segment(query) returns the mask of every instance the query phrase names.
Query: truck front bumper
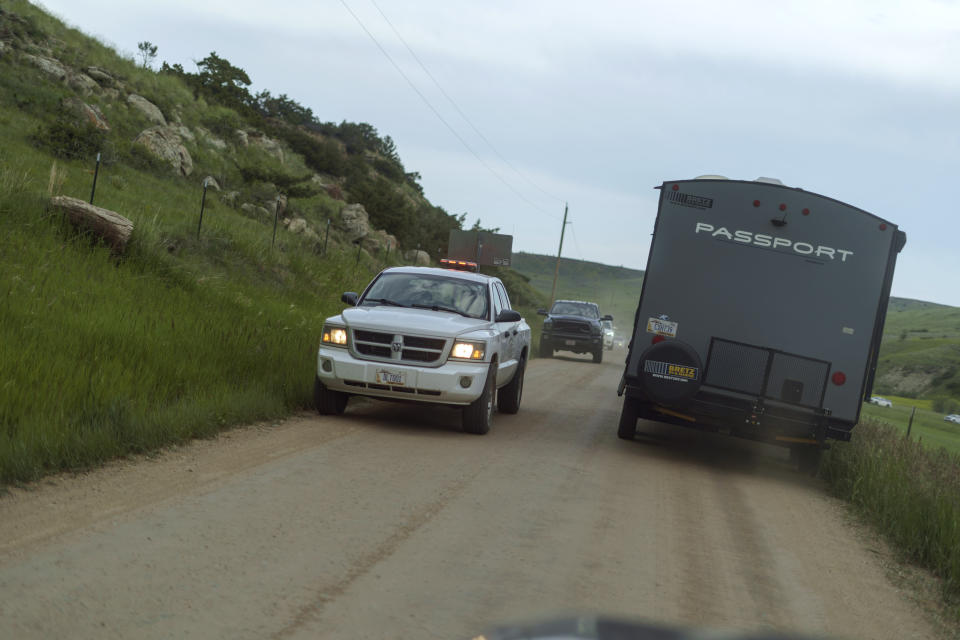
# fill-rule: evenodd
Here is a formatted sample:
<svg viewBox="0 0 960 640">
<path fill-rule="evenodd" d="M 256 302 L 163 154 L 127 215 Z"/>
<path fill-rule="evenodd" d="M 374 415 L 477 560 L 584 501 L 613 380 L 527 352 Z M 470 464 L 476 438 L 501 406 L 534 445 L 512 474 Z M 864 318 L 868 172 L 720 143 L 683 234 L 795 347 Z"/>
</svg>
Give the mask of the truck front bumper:
<svg viewBox="0 0 960 640">
<path fill-rule="evenodd" d="M 482 395 L 490 364 L 485 362 L 471 362 L 449 361 L 438 367 L 421 367 L 397 363 L 356 359 L 347 349 L 322 347 L 318 351 L 317 376 L 328 389 L 352 394 L 379 398 L 456 405 L 468 405 Z"/>
<path fill-rule="evenodd" d="M 602 349 L 602 340 L 601 336 L 595 336 L 585 337 L 581 335 L 573 336 L 566 336 L 562 334 L 546 334 L 541 336 L 540 346 L 556 350 L 572 351 L 578 353 L 591 353 Z"/>
</svg>

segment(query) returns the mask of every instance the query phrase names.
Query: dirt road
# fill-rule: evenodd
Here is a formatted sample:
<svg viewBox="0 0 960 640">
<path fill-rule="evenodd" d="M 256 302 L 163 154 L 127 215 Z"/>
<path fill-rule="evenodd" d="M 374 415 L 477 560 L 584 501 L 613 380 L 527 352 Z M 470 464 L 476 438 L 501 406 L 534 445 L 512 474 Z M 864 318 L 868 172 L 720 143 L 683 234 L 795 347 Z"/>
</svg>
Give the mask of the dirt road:
<svg viewBox="0 0 960 640">
<path fill-rule="evenodd" d="M 918 608 L 888 580 L 880 553 L 813 480 L 794 473 L 780 450 L 645 422 L 635 443 L 616 439 L 621 353 L 599 366 L 576 359 L 537 360 L 529 367 L 521 412 L 515 416 L 497 415 L 492 433 L 482 437 L 458 433 L 458 412 L 375 402 L 352 403 L 344 417 L 322 419 L 309 414 L 283 423 L 242 429 L 145 460 L 122 462 L 80 477 L 62 477 L 0 497 L 0 638 L 469 638 L 494 624 L 578 612 L 605 612 L 655 621 L 744 629 L 780 629 L 854 638 L 926 638 L 935 634 Z"/>
</svg>

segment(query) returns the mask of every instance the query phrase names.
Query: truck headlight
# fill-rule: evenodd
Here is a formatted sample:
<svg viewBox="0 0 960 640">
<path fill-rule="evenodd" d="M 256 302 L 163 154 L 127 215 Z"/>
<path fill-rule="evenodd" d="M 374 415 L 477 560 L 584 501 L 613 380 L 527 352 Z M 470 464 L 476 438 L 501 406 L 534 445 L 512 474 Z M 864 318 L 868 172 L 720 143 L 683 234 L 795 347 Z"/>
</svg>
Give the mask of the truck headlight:
<svg viewBox="0 0 960 640">
<path fill-rule="evenodd" d="M 481 342 L 465 341 L 456 341 L 453 346 L 450 354 L 450 358 L 468 360 L 483 360 L 485 353 L 485 343 Z"/>
<path fill-rule="evenodd" d="M 328 325 L 323 327 L 322 336 L 322 343 L 326 345 L 338 347 L 346 347 L 348 339 L 346 328 Z"/>
</svg>

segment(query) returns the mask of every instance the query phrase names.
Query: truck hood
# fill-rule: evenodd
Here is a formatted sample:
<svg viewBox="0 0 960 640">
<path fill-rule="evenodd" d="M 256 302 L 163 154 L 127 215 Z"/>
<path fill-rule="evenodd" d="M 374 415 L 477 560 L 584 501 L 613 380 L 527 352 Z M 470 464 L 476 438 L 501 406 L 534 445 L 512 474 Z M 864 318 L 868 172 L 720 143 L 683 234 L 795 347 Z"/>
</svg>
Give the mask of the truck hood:
<svg viewBox="0 0 960 640">
<path fill-rule="evenodd" d="M 385 306 L 347 308 L 340 316 L 328 320 L 332 322 L 341 321 L 349 327 L 391 333 L 412 333 L 447 338 L 454 338 L 466 333 L 480 329 L 486 329 L 491 325 L 491 321 L 465 317 L 448 312 Z"/>
<path fill-rule="evenodd" d="M 591 325 L 595 327 L 600 325 L 600 320 L 588 318 L 578 315 L 549 314 L 548 318 L 552 320 L 560 320 L 577 322 Z"/>
</svg>

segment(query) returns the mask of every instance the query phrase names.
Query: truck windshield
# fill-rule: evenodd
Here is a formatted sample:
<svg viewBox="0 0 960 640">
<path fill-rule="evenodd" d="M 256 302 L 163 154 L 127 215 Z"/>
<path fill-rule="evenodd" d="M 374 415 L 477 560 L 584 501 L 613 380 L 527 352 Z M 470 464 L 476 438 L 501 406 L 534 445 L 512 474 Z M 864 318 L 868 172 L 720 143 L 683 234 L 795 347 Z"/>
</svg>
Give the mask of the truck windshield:
<svg viewBox="0 0 960 640">
<path fill-rule="evenodd" d="M 373 283 L 360 302 L 361 306 L 387 305 L 433 309 L 440 311 L 454 312 L 472 318 L 484 319 L 488 317 L 489 302 L 486 283 L 451 277 L 404 273 L 384 273 Z"/>
<path fill-rule="evenodd" d="M 595 319 L 599 318 L 599 312 L 597 307 L 591 304 L 572 302 L 556 302 L 552 308 L 551 313 L 557 315 L 569 315 L 578 316 Z"/>
</svg>

